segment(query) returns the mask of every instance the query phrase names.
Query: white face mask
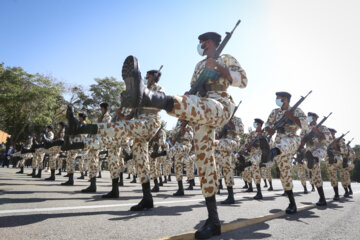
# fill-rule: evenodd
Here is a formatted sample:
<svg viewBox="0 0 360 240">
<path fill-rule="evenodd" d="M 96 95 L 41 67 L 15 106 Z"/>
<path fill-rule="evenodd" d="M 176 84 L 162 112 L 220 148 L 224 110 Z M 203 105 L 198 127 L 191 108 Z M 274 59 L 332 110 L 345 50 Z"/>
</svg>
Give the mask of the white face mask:
<svg viewBox="0 0 360 240">
<path fill-rule="evenodd" d="M 256 130 L 258 126 L 258 125 L 255 121 L 253 124 L 253 126 Z"/>
<path fill-rule="evenodd" d="M 280 107 L 280 109 L 283 105 L 283 103 L 281 99 L 276 99 L 276 105 Z"/>
<path fill-rule="evenodd" d="M 309 124 L 310 123 L 313 121 L 313 120 L 312 116 L 308 116 L 307 120 Z"/>
<path fill-rule="evenodd" d="M 206 50 L 202 48 L 202 44 L 200 42 L 197 47 L 198 54 L 201 56 L 204 56 L 204 52 Z"/>
</svg>

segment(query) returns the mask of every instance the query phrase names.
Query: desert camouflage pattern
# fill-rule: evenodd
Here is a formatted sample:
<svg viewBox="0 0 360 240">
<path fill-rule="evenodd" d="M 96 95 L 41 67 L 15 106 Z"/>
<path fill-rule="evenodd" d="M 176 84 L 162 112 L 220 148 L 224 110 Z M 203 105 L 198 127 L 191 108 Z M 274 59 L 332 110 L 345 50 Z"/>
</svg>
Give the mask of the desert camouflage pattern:
<svg viewBox="0 0 360 240">
<path fill-rule="evenodd" d="M 202 191 L 204 197 L 210 197 L 216 194 L 218 186 L 218 182 L 216 170 L 214 152 L 215 130 L 225 125 L 229 120 L 235 108 L 234 102 L 231 96 L 225 90 L 231 83 L 222 76 L 217 80 L 209 80 L 208 85 L 219 85 L 224 87 L 224 91 L 208 91 L 205 97 L 201 97 L 194 95 L 174 96 L 174 107 L 172 111 L 168 112 L 172 116 L 189 121 L 193 124 L 194 130 L 194 145 L 196 157 L 196 165 L 198 169 Z M 228 68 L 233 79 L 232 85 L 242 88 L 245 88 L 247 84 L 246 74 L 236 59 L 229 55 L 222 55 L 217 61 L 225 67 Z M 195 82 L 199 75 L 205 68 L 205 59 L 196 65 L 191 84 Z"/>
<path fill-rule="evenodd" d="M 293 156 L 296 152 L 301 142 L 301 138 L 296 133 L 300 128 L 297 124 L 293 123 L 291 124 L 287 123 L 284 127 L 284 133 L 277 132 L 275 138 L 274 142 L 273 147 L 277 147 L 281 153 L 274 158 L 280 170 L 280 177 L 283 187 L 284 191 L 292 190 L 293 186 L 292 181 L 292 160 Z M 266 123 L 266 126 L 272 126 L 283 116 L 286 111 L 279 108 L 275 108 L 271 113 Z M 308 127 L 307 118 L 303 111 L 299 108 L 294 110 L 293 115 L 299 119 L 301 126 L 301 128 L 304 132 Z"/>
</svg>

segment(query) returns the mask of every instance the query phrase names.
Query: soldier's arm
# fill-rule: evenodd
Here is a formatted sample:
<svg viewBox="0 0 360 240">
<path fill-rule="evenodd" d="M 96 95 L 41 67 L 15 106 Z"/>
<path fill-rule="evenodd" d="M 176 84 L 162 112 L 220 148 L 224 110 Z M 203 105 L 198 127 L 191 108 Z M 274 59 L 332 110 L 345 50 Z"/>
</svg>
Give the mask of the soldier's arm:
<svg viewBox="0 0 360 240">
<path fill-rule="evenodd" d="M 244 88 L 247 86 L 247 82 L 248 82 L 246 74 L 244 70 L 239 63 L 235 58 L 229 55 L 223 55 L 223 59 L 225 66 L 231 77 L 231 85 L 235 87 Z"/>
</svg>

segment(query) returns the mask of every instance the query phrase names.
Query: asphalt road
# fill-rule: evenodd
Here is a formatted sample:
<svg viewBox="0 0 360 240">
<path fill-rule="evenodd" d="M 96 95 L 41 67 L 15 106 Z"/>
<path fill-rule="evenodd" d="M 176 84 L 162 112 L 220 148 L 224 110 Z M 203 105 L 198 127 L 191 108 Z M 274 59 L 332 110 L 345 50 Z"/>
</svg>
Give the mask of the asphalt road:
<svg viewBox="0 0 360 240">
<path fill-rule="evenodd" d="M 79 191 L 89 185 L 88 180 L 75 180 L 75 185 L 66 187 L 59 184 L 67 179 L 57 176 L 56 182 L 47 182 L 43 180 L 50 175 L 44 172 L 42 180 L 29 177 L 25 175 L 14 174 L 18 169 L 0 168 L 0 239 L 162 239 L 166 238 L 175 239 L 192 239 L 194 231 L 202 225 L 207 216 L 198 180 L 194 191 L 186 191 L 185 197 L 173 197 L 172 193 L 176 191 L 177 185 L 173 176 L 172 182 L 165 184 L 158 193 L 153 194 L 155 205 L 154 209 L 142 212 L 130 212 L 129 207 L 139 202 L 142 195 L 140 183 L 132 184 L 125 178 L 125 186 L 120 188 L 120 198 L 115 200 L 105 200 L 100 197 L 111 189 L 111 183 L 108 172 L 103 172 L 103 178 L 98 180 L 98 192 L 93 194 L 84 194 Z M 228 206 L 223 206 L 218 203 L 219 216 L 223 224 L 223 233 L 220 237 L 212 239 L 359 239 L 357 226 L 360 226 L 360 183 L 352 183 L 354 194 L 352 198 L 341 198 L 341 202 L 332 202 L 333 192 L 329 182 L 324 182 L 324 188 L 328 203 L 328 208 L 317 208 L 314 204 L 318 199 L 318 195 L 315 191 L 308 194 L 302 194 L 303 189 L 299 181 L 294 181 L 294 190 L 299 212 L 295 215 L 286 215 L 282 212 L 288 205 L 288 199 L 282 196 L 281 184 L 279 180 L 274 180 L 274 191 L 263 190 L 264 199 L 260 201 L 252 200 L 255 193 L 246 193 L 241 188 L 244 182 L 239 178 L 235 178 L 235 191 L 236 204 Z M 227 195 L 226 190 L 222 190 L 221 195 L 216 197 L 218 201 L 225 199 Z M 340 194 L 345 193 L 339 184 Z M 30 174 L 31 169 L 24 170 Z M 76 172 L 75 178 L 80 175 Z"/>
</svg>

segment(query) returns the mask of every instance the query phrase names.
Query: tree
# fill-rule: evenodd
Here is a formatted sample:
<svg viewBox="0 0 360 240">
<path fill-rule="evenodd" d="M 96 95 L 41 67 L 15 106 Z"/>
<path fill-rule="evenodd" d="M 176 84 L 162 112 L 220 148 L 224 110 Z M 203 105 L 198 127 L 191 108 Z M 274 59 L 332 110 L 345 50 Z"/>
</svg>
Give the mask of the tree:
<svg viewBox="0 0 360 240">
<path fill-rule="evenodd" d="M 4 62 L 0 66 L 0 128 L 12 135 L 11 140 L 13 142 L 23 141 L 27 136 L 49 124 L 54 124 L 60 119 L 64 119 L 64 105 L 65 101 L 61 94 L 64 90 L 63 83 L 55 81 L 52 77 L 38 74 L 30 74 L 26 72 L 20 67 L 4 67 Z"/>
</svg>

